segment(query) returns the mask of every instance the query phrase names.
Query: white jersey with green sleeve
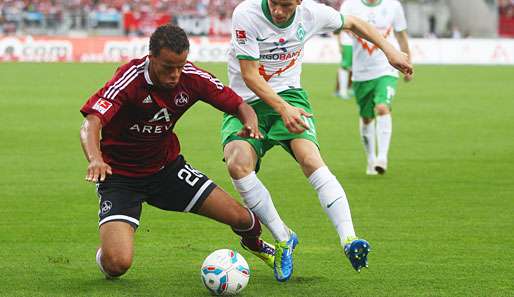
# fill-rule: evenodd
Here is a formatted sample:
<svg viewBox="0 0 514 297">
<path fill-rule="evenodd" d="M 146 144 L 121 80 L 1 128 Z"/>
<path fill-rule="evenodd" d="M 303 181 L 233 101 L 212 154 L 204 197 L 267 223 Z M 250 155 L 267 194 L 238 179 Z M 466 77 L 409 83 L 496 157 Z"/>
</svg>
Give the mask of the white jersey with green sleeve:
<svg viewBox="0 0 514 297">
<path fill-rule="evenodd" d="M 268 0 L 245 0 L 237 6 L 233 13 L 232 20 L 232 30 L 231 47 L 229 53 L 228 64 L 229 86 L 247 102 L 259 99 L 246 85 L 242 78 L 239 59 L 259 61 L 260 66 L 259 72 L 276 93 L 293 88 L 301 88 L 300 80 L 304 46 L 306 41 L 317 34 L 331 32 L 341 29 L 344 23 L 342 15 L 336 10 L 323 4 L 318 3 L 311 0 L 304 0 L 296 9 L 294 16 L 286 23 L 278 25 L 273 23 L 268 4 Z"/>
<path fill-rule="evenodd" d="M 401 3 L 396 0 L 376 0 L 373 4 L 369 3 L 365 0 L 347 0 L 342 3 L 340 12 L 344 15 L 350 15 L 358 17 L 366 21 L 371 24 L 394 46 L 399 50 L 399 45 L 394 33 L 406 30 L 407 26 L 403 9 Z M 384 53 L 373 44 L 353 34 L 353 60 L 352 64 L 353 76 L 353 81 L 368 81 L 379 77 L 388 75 L 398 77 L 398 71 L 390 65 Z"/>
</svg>

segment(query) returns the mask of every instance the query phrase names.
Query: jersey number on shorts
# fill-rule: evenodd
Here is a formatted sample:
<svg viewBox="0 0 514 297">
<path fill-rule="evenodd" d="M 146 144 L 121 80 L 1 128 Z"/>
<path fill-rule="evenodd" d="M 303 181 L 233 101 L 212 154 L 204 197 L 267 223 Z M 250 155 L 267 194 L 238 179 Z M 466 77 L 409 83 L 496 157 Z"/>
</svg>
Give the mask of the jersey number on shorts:
<svg viewBox="0 0 514 297">
<path fill-rule="evenodd" d="M 387 86 L 387 101 L 390 102 L 393 96 L 395 96 L 396 91 L 394 90 L 396 89 L 390 86 Z"/>
<path fill-rule="evenodd" d="M 178 172 L 178 174 L 177 175 L 179 179 L 183 180 L 192 187 L 196 184 L 201 177 L 203 177 L 203 174 L 197 170 L 191 167 L 187 164 Z"/>
</svg>

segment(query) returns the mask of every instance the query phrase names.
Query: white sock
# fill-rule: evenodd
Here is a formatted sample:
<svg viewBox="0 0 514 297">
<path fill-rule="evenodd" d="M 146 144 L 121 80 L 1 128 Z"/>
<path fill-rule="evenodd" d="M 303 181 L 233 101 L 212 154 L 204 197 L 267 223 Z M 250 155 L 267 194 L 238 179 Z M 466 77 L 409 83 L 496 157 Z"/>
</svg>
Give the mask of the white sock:
<svg viewBox="0 0 514 297">
<path fill-rule="evenodd" d="M 339 91 L 338 89 L 339 94 L 343 95 L 347 95 L 348 91 L 349 73 L 350 72 L 342 68 L 339 68 L 338 71 L 338 77 Z"/>
<path fill-rule="evenodd" d="M 258 178 L 253 170 L 249 175 L 238 180 L 232 180 L 235 187 L 242 197 L 247 207 L 255 213 L 261 222 L 263 224 L 270 230 L 274 238 L 278 241 L 283 241 L 288 240 L 290 236 L 289 229 L 281 219 L 273 203 L 269 192 Z"/>
<path fill-rule="evenodd" d="M 375 153 L 375 145 L 376 141 L 375 140 L 376 136 L 375 121 L 369 122 L 371 123 L 365 124 L 363 121 L 361 117 L 359 122 L 361 138 L 365 150 L 368 162 L 368 164 L 372 164 L 374 163 L 376 158 Z"/>
<path fill-rule="evenodd" d="M 377 135 L 378 147 L 378 159 L 387 161 L 388 152 L 390 144 L 392 132 L 392 119 L 391 114 L 386 114 L 388 115 L 376 116 L 377 126 L 376 130 Z"/>
<path fill-rule="evenodd" d="M 318 169 L 308 177 L 309 181 L 316 191 L 322 207 L 334 225 L 340 238 L 341 245 L 344 245 L 345 240 L 351 237 L 355 237 L 355 233 L 351 216 L 351 213 L 346 195 L 341 185 L 327 167 L 325 166 Z"/>
</svg>

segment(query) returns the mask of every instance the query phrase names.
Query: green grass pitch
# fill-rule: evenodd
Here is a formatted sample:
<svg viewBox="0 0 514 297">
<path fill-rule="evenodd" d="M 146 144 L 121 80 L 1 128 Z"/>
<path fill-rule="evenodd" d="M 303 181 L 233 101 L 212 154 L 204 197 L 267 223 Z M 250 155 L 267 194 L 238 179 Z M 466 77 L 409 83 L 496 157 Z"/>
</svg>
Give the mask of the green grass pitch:
<svg viewBox="0 0 514 297">
<path fill-rule="evenodd" d="M 97 269 L 94 259 L 97 244 L 97 199 L 92 185 L 85 182 L 86 163 L 79 144 L 78 133 L 82 118 L 78 110 L 85 100 L 113 74 L 116 64 L 0 64 L 0 296 L 209 296 L 199 278 L 199 267 L 205 256 L 215 249 L 230 248 L 241 251 L 250 264 L 252 277 L 243 296 L 514 296 L 514 67 L 417 66 L 415 81 L 410 84 L 401 83 L 394 102 L 393 133 L 389 172 L 384 177 L 365 176 L 365 157 L 359 140 L 357 108 L 353 101 L 342 101 L 332 96 L 336 65 L 304 65 L 303 84 L 309 93 L 318 123 L 319 136 L 323 157 L 348 193 L 356 232 L 373 245 L 369 269 L 356 274 L 342 254 L 335 231 L 319 205 L 317 197 L 293 160 L 281 148 L 275 148 L 265 157 L 260 177 L 272 193 L 276 205 L 284 220 L 299 234 L 300 242 L 295 257 L 295 274 L 289 283 L 278 283 L 269 269 L 239 247 L 238 240 L 227 227 L 196 215 L 164 212 L 145 205 L 139 230 L 136 235 L 134 264 L 130 271 L 119 281 L 105 281 Z M 235 194 L 223 163 L 219 137 L 221 114 L 206 104 L 198 104 L 177 124 L 176 131 L 182 141 L 183 152 L 190 163 L 204 172 L 229 192 Z M 201 64 L 226 82 L 225 64 Z M 263 237 L 271 239 L 267 230 Z"/>
</svg>

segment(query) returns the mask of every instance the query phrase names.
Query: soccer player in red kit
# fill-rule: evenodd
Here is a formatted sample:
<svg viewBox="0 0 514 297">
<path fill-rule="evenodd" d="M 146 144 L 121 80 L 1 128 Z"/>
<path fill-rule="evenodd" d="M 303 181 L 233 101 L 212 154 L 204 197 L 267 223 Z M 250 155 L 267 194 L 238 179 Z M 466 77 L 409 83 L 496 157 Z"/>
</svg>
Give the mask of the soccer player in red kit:
<svg viewBox="0 0 514 297">
<path fill-rule="evenodd" d="M 241 237 L 243 244 L 264 257 L 273 258 L 274 248 L 260 239 L 261 229 L 259 220 L 251 211 L 245 208 L 212 182 L 208 177 L 188 164 L 180 153 L 179 141 L 172 129 L 180 117 L 198 100 L 206 102 L 220 110 L 237 116 L 244 126 L 240 133 L 243 137 L 261 138 L 255 113 L 239 96 L 209 73 L 188 62 L 189 42 L 186 33 L 179 27 L 169 24 L 157 28 L 150 38 L 150 55 L 133 60 L 119 68 L 111 79 L 85 103 L 81 110 L 85 118 L 80 133 L 81 143 L 86 157 L 89 162 L 86 180 L 97 184 L 97 193 L 100 199 L 99 210 L 99 229 L 101 245 L 97 252 L 96 260 L 100 269 L 108 278 L 120 276 L 128 270 L 132 262 L 134 233 L 138 226 L 143 202 L 167 211 L 192 212 L 227 224 Z"/>
</svg>

